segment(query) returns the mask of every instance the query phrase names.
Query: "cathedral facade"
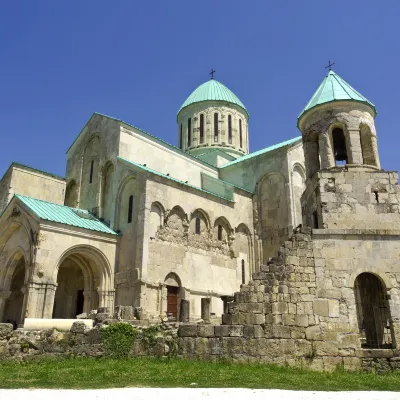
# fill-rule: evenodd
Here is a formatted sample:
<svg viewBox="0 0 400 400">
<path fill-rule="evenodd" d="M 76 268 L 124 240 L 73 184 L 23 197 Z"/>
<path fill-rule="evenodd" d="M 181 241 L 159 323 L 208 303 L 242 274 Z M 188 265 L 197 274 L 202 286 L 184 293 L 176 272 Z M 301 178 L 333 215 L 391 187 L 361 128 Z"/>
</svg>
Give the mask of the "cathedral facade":
<svg viewBox="0 0 400 400">
<path fill-rule="evenodd" d="M 201 312 L 201 298 L 209 297 L 213 316 L 220 317 L 224 312 L 221 296 L 231 295 L 247 285 L 284 246 L 289 246 L 293 230 L 301 224 L 313 228 L 313 240 L 319 253 L 313 265 L 307 265 L 307 251 L 299 249 L 294 265 L 302 261 L 301 285 L 293 295 L 310 296 L 292 315 L 315 315 L 319 310 L 328 318 L 341 318 L 341 312 L 354 312 L 354 317 L 346 322 L 365 330 L 365 325 L 378 324 L 367 319 L 357 320 L 355 295 L 364 304 L 379 301 L 387 304 L 387 288 L 393 288 L 391 310 L 397 310 L 397 278 L 400 267 L 394 256 L 400 249 L 395 238 L 399 214 L 396 173 L 381 171 L 374 122 L 375 106 L 331 70 L 298 118 L 301 136 L 249 154 L 249 113 L 236 95 L 214 78 L 197 88 L 184 102 L 177 115 L 178 148 L 124 122 L 95 112 L 67 151 L 66 178 L 58 177 L 14 162 L 0 182 L 0 319 L 22 325 L 24 318 L 75 318 L 78 314 L 102 307 L 112 308 L 117 305 L 140 307 L 148 318 L 155 319 L 169 315 L 178 318 L 181 300 L 189 300 L 191 320 L 199 319 Z M 396 324 L 390 323 L 386 308 L 376 317 L 381 320 L 382 329 L 365 335 L 392 337 Z M 377 259 L 370 254 L 390 255 L 392 261 L 377 265 Z M 385 245 L 369 236 L 386 232 Z M 377 298 L 362 299 L 371 291 L 376 293 Z M 344 311 L 346 296 L 353 299 Z M 347 291 L 350 280 L 357 290 Z M 358 304 L 359 313 L 370 314 Z M 317 295 L 317 287 L 324 291 Z"/>
</svg>

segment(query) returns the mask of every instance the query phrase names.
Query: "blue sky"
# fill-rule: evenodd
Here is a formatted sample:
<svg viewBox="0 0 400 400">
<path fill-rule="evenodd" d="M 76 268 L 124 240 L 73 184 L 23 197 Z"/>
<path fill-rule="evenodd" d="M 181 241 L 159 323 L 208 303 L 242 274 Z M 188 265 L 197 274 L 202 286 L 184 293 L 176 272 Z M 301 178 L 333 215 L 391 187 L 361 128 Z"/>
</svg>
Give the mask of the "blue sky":
<svg viewBox="0 0 400 400">
<path fill-rule="evenodd" d="M 208 79 L 211 68 L 216 70 L 215 78 L 231 89 L 242 101 L 250 112 L 250 151 L 256 150 L 299 135 L 296 125 L 296 118 L 324 77 L 328 60 L 335 60 L 334 70 L 378 107 L 376 123 L 381 162 L 384 169 L 395 170 L 399 168 L 398 118 L 400 83 L 398 71 L 400 67 L 400 39 L 399 28 L 400 2 L 394 0 L 381 2 L 366 0 L 241 1 L 235 0 L 202 1 L 66 0 L 18 0 L 10 1 L 0 0 L 0 135 L 0 177 L 13 160 L 64 176 L 66 161 L 65 152 L 93 113 L 98 112 L 121 119 L 173 144 L 177 143 L 176 112 L 189 94 L 199 85 Z"/>
</svg>

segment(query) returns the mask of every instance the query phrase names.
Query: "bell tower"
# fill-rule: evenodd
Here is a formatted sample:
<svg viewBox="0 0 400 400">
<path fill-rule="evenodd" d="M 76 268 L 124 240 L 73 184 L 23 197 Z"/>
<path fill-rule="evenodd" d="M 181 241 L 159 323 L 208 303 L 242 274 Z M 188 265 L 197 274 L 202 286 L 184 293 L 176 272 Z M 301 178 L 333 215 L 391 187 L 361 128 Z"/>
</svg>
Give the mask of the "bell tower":
<svg viewBox="0 0 400 400">
<path fill-rule="evenodd" d="M 375 106 L 334 72 L 331 69 L 298 118 L 298 127 L 302 133 L 307 180 L 306 187 L 301 199 L 303 219 L 303 224 L 318 229 L 362 229 L 371 227 L 385 229 L 391 228 L 400 222 L 398 218 L 399 208 L 397 177 L 397 172 L 388 172 L 381 170 L 374 119 L 376 115 Z M 384 216 L 381 214 L 393 214 Z"/>
</svg>

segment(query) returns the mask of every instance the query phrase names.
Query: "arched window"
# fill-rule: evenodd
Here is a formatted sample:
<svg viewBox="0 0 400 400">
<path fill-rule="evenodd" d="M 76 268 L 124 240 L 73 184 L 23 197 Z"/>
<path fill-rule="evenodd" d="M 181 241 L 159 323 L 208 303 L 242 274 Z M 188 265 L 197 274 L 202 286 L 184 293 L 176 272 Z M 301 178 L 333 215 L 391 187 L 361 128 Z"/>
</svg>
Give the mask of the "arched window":
<svg viewBox="0 0 400 400">
<path fill-rule="evenodd" d="M 241 264 L 242 280 L 242 284 L 245 284 L 245 263 L 244 259 L 242 259 Z"/>
<path fill-rule="evenodd" d="M 181 122 L 180 127 L 180 148 L 183 149 L 183 126 Z"/>
<path fill-rule="evenodd" d="M 232 116 L 230 115 L 228 115 L 228 143 L 231 144 L 232 144 Z"/>
<path fill-rule="evenodd" d="M 243 147 L 243 143 L 242 130 L 242 121 L 243 120 L 239 119 L 239 131 L 240 145 L 241 149 Z"/>
<path fill-rule="evenodd" d="M 392 348 L 393 346 L 391 327 L 390 313 L 384 286 L 381 282 L 375 275 L 368 273 L 362 273 L 355 279 L 355 295 L 358 321 L 360 332 L 362 348 Z"/>
<path fill-rule="evenodd" d="M 94 164 L 94 160 L 92 160 L 91 163 L 90 172 L 90 176 L 89 183 L 91 184 L 93 182 L 93 178 Z"/>
<path fill-rule="evenodd" d="M 189 118 L 188 121 L 188 134 L 187 139 L 188 147 L 192 146 L 191 145 L 191 118 Z"/>
<path fill-rule="evenodd" d="M 218 117 L 218 113 L 214 113 L 214 142 L 218 142 L 219 131 L 218 127 L 219 129 L 218 123 L 219 125 Z"/>
<path fill-rule="evenodd" d="M 127 222 L 130 223 L 132 222 L 133 210 L 133 196 L 132 194 L 129 198 L 128 207 L 128 217 Z"/>
<path fill-rule="evenodd" d="M 200 137 L 200 143 L 203 143 L 204 141 L 204 114 L 200 114 L 200 121 L 199 125 Z"/>
<path fill-rule="evenodd" d="M 347 154 L 346 143 L 344 133 L 342 129 L 340 128 L 335 128 L 332 132 L 333 144 L 333 148 L 334 156 L 336 164 L 342 164 L 343 162 L 347 163 Z"/>
<path fill-rule="evenodd" d="M 218 240 L 220 240 L 221 242 L 223 234 L 223 230 L 222 225 L 218 225 Z"/>
<path fill-rule="evenodd" d="M 201 221 L 199 217 L 197 217 L 195 221 L 195 232 L 196 234 L 200 234 L 201 232 Z"/>
</svg>

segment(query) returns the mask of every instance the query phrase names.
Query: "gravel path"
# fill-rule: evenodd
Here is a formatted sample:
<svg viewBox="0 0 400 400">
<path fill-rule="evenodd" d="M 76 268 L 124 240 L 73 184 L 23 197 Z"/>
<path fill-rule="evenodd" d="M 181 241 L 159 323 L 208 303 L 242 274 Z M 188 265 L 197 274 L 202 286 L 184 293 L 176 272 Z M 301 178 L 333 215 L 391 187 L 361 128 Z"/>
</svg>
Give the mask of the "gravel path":
<svg viewBox="0 0 400 400">
<path fill-rule="evenodd" d="M 12 390 L 0 390 L 0 399 L 15 400 L 23 399 L 30 400 L 103 400 L 107 399 L 118 400 L 179 400 L 183 399 L 188 400 L 207 399 L 230 400 L 234 400 L 238 399 L 243 400 L 400 400 L 400 393 L 392 392 L 323 392 L 301 391 L 273 390 L 229 389 L 211 389 L 187 388 L 181 389 L 177 388 L 171 389 L 143 388 L 126 388 L 122 389 L 80 390 L 46 390 L 38 389 L 30 390 L 24 389 Z"/>
</svg>

